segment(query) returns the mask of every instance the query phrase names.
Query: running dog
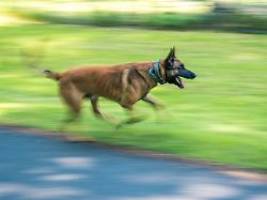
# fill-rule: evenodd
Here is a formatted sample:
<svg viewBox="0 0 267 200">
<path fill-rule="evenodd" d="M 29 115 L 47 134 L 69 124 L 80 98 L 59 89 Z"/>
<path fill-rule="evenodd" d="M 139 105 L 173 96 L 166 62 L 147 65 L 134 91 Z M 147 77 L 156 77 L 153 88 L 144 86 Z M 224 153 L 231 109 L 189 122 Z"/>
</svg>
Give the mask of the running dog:
<svg viewBox="0 0 267 200">
<path fill-rule="evenodd" d="M 96 67 L 92 66 L 87 66 L 75 69 L 71 69 L 61 73 L 53 72 L 49 70 L 43 70 L 46 77 L 57 81 L 59 85 L 59 93 L 62 98 L 71 111 L 71 117 L 65 122 L 71 122 L 79 117 L 81 109 L 81 104 L 84 99 L 90 99 L 92 106 L 92 110 L 96 117 L 102 118 L 103 116 L 98 107 L 98 100 L 100 96 L 114 101 L 120 104 L 124 108 L 130 111 L 132 110 L 133 106 L 137 101 L 142 100 L 150 104 L 155 108 L 159 108 L 160 105 L 148 95 L 151 89 L 155 87 L 159 84 L 166 84 L 164 83 L 174 84 L 179 88 L 184 88 L 183 82 L 181 78 L 194 79 L 196 74 L 186 69 L 184 63 L 175 57 L 175 48 L 172 47 L 167 57 L 156 62 L 131 63 L 112 66 L 100 66 Z M 124 122 L 124 124 L 136 123 L 138 120 L 130 118 Z"/>
</svg>

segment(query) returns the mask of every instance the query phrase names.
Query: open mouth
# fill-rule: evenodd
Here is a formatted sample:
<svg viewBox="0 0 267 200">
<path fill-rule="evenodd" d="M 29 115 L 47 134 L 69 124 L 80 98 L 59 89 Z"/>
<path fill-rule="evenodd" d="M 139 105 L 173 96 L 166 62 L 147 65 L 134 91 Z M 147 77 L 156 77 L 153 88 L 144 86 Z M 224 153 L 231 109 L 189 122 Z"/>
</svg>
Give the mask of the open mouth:
<svg viewBox="0 0 267 200">
<path fill-rule="evenodd" d="M 178 76 L 176 77 L 175 78 L 175 83 L 179 88 L 183 89 L 184 87 L 183 83 L 180 77 Z"/>
</svg>

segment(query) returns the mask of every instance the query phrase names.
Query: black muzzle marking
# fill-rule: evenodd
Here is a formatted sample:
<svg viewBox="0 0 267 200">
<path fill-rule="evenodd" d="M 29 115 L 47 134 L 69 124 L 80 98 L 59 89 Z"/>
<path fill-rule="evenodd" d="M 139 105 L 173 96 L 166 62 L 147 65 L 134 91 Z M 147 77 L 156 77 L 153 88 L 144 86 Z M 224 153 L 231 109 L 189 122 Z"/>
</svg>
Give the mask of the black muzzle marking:
<svg viewBox="0 0 267 200">
<path fill-rule="evenodd" d="M 188 70 L 184 69 L 174 69 L 172 70 L 167 70 L 167 77 L 176 77 L 178 76 L 189 79 L 194 79 L 196 76 L 196 74 Z"/>
<path fill-rule="evenodd" d="M 182 77 L 185 78 L 190 79 L 194 79 L 196 76 L 196 74 L 188 70 L 185 69 L 181 69 L 179 70 L 177 75 Z"/>
<path fill-rule="evenodd" d="M 183 81 L 182 81 L 180 77 L 186 78 L 189 79 L 194 79 L 196 76 L 196 74 L 186 69 L 171 69 L 167 70 L 167 82 L 173 84 L 174 84 L 180 88 L 181 89 L 185 88 L 184 87 Z"/>
</svg>

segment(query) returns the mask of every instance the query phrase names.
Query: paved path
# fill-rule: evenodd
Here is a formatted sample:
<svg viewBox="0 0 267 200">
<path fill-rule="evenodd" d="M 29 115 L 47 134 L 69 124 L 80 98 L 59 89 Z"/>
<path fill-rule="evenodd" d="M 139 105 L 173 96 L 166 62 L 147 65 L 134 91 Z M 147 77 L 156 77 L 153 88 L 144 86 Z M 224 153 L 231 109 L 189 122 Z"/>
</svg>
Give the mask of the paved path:
<svg viewBox="0 0 267 200">
<path fill-rule="evenodd" d="M 177 162 L 131 155 L 125 153 L 114 151 L 91 144 L 67 143 L 59 140 L 41 136 L 17 133 L 10 129 L 4 128 L 0 128 L 0 199 L 7 200 L 23 199 L 26 200 L 36 199 L 69 200 L 195 200 L 212 199 L 267 200 L 267 183 L 262 183 L 234 178 L 229 176 L 223 175 L 216 171 L 207 167 L 191 165 Z"/>
</svg>

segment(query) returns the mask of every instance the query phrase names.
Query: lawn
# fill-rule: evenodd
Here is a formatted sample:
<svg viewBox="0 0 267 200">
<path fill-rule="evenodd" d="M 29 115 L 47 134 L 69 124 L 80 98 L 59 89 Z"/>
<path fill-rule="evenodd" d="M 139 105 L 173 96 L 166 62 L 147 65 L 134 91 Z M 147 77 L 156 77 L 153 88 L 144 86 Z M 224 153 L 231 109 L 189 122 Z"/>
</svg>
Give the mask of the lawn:
<svg viewBox="0 0 267 200">
<path fill-rule="evenodd" d="M 150 106 L 142 102 L 136 104 L 136 112 L 144 115 L 148 118 L 143 122 L 116 130 L 112 125 L 94 118 L 90 110 L 90 104 L 85 101 L 81 121 L 68 127 L 69 133 L 95 138 L 99 141 L 120 145 L 124 145 L 174 154 L 182 157 L 206 160 L 213 162 L 263 170 L 267 170 L 267 125 L 266 121 L 267 113 L 267 75 L 266 71 L 267 35 L 261 35 L 213 32 L 209 31 L 190 31 L 186 32 L 172 31 L 159 31 L 123 28 L 103 28 L 76 26 L 50 25 L 37 24 L 12 27 L 0 27 L 0 124 L 17 124 L 49 130 L 57 130 L 66 114 L 66 110 L 57 95 L 57 86 L 55 82 L 44 78 L 36 71 L 26 67 L 20 53 L 21 49 L 25 49 L 33 54 L 44 53 L 41 65 L 52 70 L 61 71 L 75 65 L 88 64 L 111 64 L 149 60 L 153 61 L 165 57 L 170 47 L 175 45 L 177 49 L 177 55 L 186 65 L 190 69 L 198 74 L 198 78 L 194 80 L 186 80 L 186 89 L 180 90 L 170 85 L 165 85 L 155 88 L 151 93 L 165 105 L 166 109 L 155 113 Z M 124 110 L 117 104 L 101 98 L 100 105 L 104 113 L 114 116 L 118 120 L 123 120 L 126 116 Z"/>
</svg>

